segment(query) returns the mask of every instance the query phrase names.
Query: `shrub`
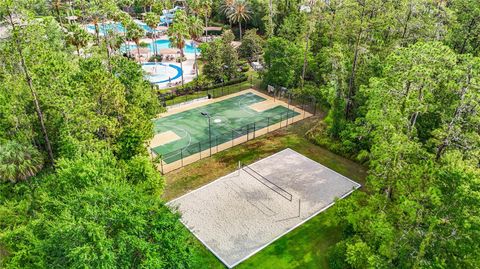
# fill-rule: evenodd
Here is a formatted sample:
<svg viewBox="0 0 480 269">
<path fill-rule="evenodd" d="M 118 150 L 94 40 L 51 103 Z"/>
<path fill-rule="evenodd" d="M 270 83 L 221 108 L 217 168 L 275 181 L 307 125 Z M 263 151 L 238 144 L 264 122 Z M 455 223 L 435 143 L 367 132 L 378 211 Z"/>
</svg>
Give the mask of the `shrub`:
<svg viewBox="0 0 480 269">
<path fill-rule="evenodd" d="M 163 55 L 154 55 L 149 58 L 149 62 L 155 62 L 155 60 L 158 62 L 162 62 L 163 58 Z"/>
<path fill-rule="evenodd" d="M 188 59 L 184 56 L 185 57 L 178 57 L 176 58 L 176 62 L 179 63 L 187 60 Z"/>
</svg>

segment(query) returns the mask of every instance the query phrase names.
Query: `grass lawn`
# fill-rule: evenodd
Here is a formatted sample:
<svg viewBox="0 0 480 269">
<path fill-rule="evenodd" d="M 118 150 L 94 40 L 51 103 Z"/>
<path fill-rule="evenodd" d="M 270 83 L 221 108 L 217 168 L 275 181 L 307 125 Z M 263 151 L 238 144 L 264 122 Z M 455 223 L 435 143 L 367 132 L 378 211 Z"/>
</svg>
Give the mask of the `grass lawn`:
<svg viewBox="0 0 480 269">
<path fill-rule="evenodd" d="M 166 175 L 166 185 L 163 199 L 169 200 L 184 194 L 233 171 L 236 170 L 238 161 L 249 164 L 286 148 L 290 148 L 358 182 L 363 185 L 366 177 L 366 168 L 345 158 L 341 157 L 313 144 L 302 135 L 313 125 L 311 121 L 319 119 L 308 119 L 281 129 L 214 155 L 210 158 L 206 158 Z M 340 230 L 330 223 L 331 218 L 329 209 L 309 221 L 278 240 L 252 257 L 240 264 L 235 268 L 328 268 L 326 257 L 328 247 L 336 243 L 341 237 Z M 202 245 L 197 241 L 203 252 L 202 258 L 199 262 L 199 268 L 224 268 L 222 263 Z"/>
</svg>

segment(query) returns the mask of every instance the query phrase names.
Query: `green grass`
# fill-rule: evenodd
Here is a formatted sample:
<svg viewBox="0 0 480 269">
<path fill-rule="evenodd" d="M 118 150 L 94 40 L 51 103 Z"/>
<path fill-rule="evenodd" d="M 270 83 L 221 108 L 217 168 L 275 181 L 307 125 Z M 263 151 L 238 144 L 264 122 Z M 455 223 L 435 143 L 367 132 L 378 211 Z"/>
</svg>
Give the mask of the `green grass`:
<svg viewBox="0 0 480 269">
<path fill-rule="evenodd" d="M 239 268 L 324 268 L 328 268 L 327 251 L 329 247 L 337 242 L 341 239 L 341 234 L 340 230 L 328 222 L 332 217 L 330 212 L 323 212 L 301 226 L 281 238 L 235 268 Z"/>
<path fill-rule="evenodd" d="M 163 198 L 169 200 L 184 194 L 235 170 L 238 160 L 248 164 L 277 152 L 288 147 L 364 185 L 366 174 L 366 168 L 354 162 L 328 151 L 323 148 L 313 144 L 302 135 L 313 125 L 318 118 L 305 120 L 224 151 L 175 171 L 166 175 L 166 186 Z M 313 218 L 304 224 L 278 240 L 252 257 L 240 264 L 237 268 L 328 268 L 327 253 L 329 248 L 341 239 L 341 233 L 340 228 L 333 225 L 331 221 L 333 217 L 330 209 Z M 201 253 L 197 268 L 224 268 L 223 264 L 200 243 L 196 241 Z"/>
</svg>

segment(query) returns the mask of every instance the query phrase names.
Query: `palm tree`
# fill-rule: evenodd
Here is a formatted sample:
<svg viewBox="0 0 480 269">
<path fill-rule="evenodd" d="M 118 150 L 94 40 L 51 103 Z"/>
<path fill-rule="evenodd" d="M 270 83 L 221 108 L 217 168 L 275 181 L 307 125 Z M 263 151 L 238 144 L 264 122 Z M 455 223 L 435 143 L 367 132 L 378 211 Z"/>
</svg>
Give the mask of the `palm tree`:
<svg viewBox="0 0 480 269">
<path fill-rule="evenodd" d="M 127 38 L 128 40 L 127 31 L 127 25 L 128 25 L 135 22 L 133 20 L 132 18 L 128 13 L 124 12 L 119 12 L 117 15 L 116 21 L 119 21 L 122 25 L 124 29 L 123 34 L 123 38 L 122 38 L 124 41 L 127 54 L 130 55 L 130 50 L 128 49 Z"/>
<path fill-rule="evenodd" d="M 157 27 L 159 22 L 159 18 L 156 14 L 152 12 L 148 12 L 145 17 L 145 22 L 153 31 L 152 33 L 153 37 L 153 41 L 154 47 L 153 45 L 154 51 L 154 55 L 157 55 L 156 33 L 156 27 Z"/>
<path fill-rule="evenodd" d="M 188 18 L 188 22 L 189 28 L 188 27 L 190 38 L 192 38 L 194 40 L 198 40 L 201 36 L 203 32 L 203 22 L 197 17 L 192 16 Z"/>
<path fill-rule="evenodd" d="M 233 9 L 234 3 L 237 1 L 233 0 L 224 0 L 222 4 L 220 6 L 220 12 L 224 14 L 224 15 L 228 17 L 228 16 Z"/>
<path fill-rule="evenodd" d="M 133 41 L 136 45 L 138 57 L 138 58 L 140 62 L 140 39 L 144 36 L 144 32 L 142 28 L 134 22 L 133 21 L 127 25 L 126 28 L 127 34 L 127 38 Z"/>
<path fill-rule="evenodd" d="M 192 16 L 190 17 L 189 18 L 189 32 L 190 36 L 194 41 L 199 39 L 198 38 L 201 36 L 203 32 L 203 28 L 202 21 L 197 17 Z M 196 75 L 198 78 L 198 73 L 197 54 L 197 50 L 198 49 L 194 48 L 195 56 L 195 62 L 194 60 Z"/>
<path fill-rule="evenodd" d="M 13 183 L 26 180 L 39 172 L 43 166 L 43 157 L 37 149 L 30 145 L 24 145 L 14 141 L 8 141 L 5 143 L 0 144 L 0 181 L 9 181 Z"/>
<path fill-rule="evenodd" d="M 222 4 L 220 6 L 220 12 L 228 18 L 229 14 L 232 12 L 235 1 L 236 0 L 224 0 Z M 232 24 L 231 20 L 229 20 L 230 24 L 230 28 L 232 28 Z"/>
<path fill-rule="evenodd" d="M 50 3 L 56 14 L 59 21 L 60 25 L 63 25 L 60 8 L 61 9 L 63 5 L 63 4 L 61 0 L 52 0 L 51 3 Z"/>
<path fill-rule="evenodd" d="M 208 20 L 211 15 L 213 2 L 211 1 L 213 0 L 201 0 L 198 8 L 199 12 L 198 14 L 204 18 L 205 24 L 205 28 L 209 27 L 208 26 Z M 208 31 L 209 30 L 205 29 L 205 38 L 208 34 Z"/>
<path fill-rule="evenodd" d="M 168 34 L 171 46 L 179 49 L 181 58 L 180 61 L 182 72 L 182 87 L 184 82 L 183 70 L 184 48 L 186 43 L 186 39 L 190 38 L 190 32 L 189 30 L 188 19 L 184 10 L 177 10 L 174 17 L 174 22 L 175 22 L 172 26 L 168 28 Z"/>
<path fill-rule="evenodd" d="M 90 39 L 90 36 L 88 32 L 78 24 L 74 23 L 67 26 L 67 30 L 66 39 L 67 43 L 76 47 L 77 53 L 80 57 L 80 48 L 85 47 L 88 43 Z"/>
<path fill-rule="evenodd" d="M 242 21 L 246 21 L 250 19 L 250 14 L 251 12 L 247 2 L 244 0 L 235 0 L 232 8 L 228 17 L 231 22 L 240 24 L 239 25 L 239 31 L 240 41 L 242 38 L 242 27 L 241 25 Z"/>
<path fill-rule="evenodd" d="M 91 21 L 95 28 L 95 30 L 97 45 L 100 46 L 100 23 L 103 19 L 103 12 L 100 7 L 101 7 L 101 3 L 100 0 L 96 0 L 98 1 L 93 1 L 89 2 L 87 11 Z M 103 25 L 103 26 L 105 30 L 105 26 Z"/>
</svg>

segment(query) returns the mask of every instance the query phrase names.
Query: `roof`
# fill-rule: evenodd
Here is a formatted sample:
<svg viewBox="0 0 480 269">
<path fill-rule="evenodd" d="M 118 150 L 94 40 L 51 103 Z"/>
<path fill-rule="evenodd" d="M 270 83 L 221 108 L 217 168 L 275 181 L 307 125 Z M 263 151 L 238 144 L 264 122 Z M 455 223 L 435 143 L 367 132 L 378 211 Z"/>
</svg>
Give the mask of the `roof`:
<svg viewBox="0 0 480 269">
<path fill-rule="evenodd" d="M 208 27 L 204 27 L 204 31 L 222 31 L 223 29 L 222 27 L 218 27 L 210 26 Z"/>
<path fill-rule="evenodd" d="M 150 49 L 149 48 L 139 47 L 138 49 L 140 52 L 140 54 L 146 54 L 150 53 Z M 137 54 L 137 49 L 135 48 L 136 49 L 132 49 L 130 52 L 133 54 Z"/>
</svg>

